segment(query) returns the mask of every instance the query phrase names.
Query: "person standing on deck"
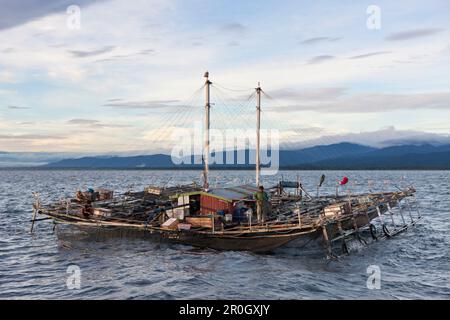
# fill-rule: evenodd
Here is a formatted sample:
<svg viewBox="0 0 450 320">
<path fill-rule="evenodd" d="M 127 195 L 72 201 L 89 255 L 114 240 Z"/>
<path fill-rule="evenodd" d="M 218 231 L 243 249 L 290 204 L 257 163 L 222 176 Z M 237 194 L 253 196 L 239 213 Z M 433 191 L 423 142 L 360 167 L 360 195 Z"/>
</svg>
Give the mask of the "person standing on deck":
<svg viewBox="0 0 450 320">
<path fill-rule="evenodd" d="M 268 194 L 264 191 L 264 187 L 260 186 L 258 191 L 254 194 L 254 199 L 256 200 L 257 212 L 257 218 L 258 222 L 260 222 L 264 223 L 267 217 L 269 209 L 269 201 Z"/>
</svg>

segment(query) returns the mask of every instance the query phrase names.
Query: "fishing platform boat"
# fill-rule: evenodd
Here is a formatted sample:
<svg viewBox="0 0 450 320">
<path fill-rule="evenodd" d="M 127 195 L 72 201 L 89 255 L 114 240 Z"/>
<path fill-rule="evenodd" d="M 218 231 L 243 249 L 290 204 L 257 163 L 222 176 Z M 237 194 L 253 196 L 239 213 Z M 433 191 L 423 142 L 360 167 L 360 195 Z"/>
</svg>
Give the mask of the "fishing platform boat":
<svg viewBox="0 0 450 320">
<path fill-rule="evenodd" d="M 329 258 L 349 253 L 347 242 L 354 238 L 363 244 L 394 236 L 414 225 L 422 218 L 415 196 L 415 189 L 411 187 L 388 192 L 321 196 L 318 191 L 326 178 L 323 174 L 317 186 L 317 195 L 313 196 L 307 192 L 299 181 L 282 181 L 267 189 L 269 196 L 269 215 L 265 221 L 256 221 L 252 214 L 256 208 L 255 193 L 260 185 L 260 137 L 261 87 L 256 88 L 257 113 L 256 130 L 256 181 L 254 185 L 243 185 L 231 187 L 210 188 L 208 180 L 209 171 L 210 123 L 210 86 L 209 73 L 205 73 L 205 97 L 204 153 L 203 185 L 196 184 L 168 187 L 150 186 L 139 192 L 128 192 L 118 195 L 109 190 L 101 189 L 83 192 L 78 191 L 75 197 L 44 205 L 36 192 L 31 231 L 36 221 L 52 219 L 55 224 L 71 225 L 92 230 L 116 230 L 137 232 L 162 240 L 204 248 L 220 250 L 250 251 L 259 253 L 270 252 L 289 243 L 295 247 L 313 240 L 321 241 Z M 38 218 L 39 214 L 45 218 Z"/>
</svg>

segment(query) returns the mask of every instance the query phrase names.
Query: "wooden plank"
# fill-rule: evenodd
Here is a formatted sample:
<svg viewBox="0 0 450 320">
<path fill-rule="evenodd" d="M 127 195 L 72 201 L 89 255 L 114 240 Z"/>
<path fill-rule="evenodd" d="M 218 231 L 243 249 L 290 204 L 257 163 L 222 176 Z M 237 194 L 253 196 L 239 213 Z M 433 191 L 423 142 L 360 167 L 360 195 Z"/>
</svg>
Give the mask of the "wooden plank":
<svg viewBox="0 0 450 320">
<path fill-rule="evenodd" d="M 193 227 L 212 228 L 212 221 L 211 217 L 187 217 L 186 219 L 186 223 L 191 225 Z"/>
</svg>

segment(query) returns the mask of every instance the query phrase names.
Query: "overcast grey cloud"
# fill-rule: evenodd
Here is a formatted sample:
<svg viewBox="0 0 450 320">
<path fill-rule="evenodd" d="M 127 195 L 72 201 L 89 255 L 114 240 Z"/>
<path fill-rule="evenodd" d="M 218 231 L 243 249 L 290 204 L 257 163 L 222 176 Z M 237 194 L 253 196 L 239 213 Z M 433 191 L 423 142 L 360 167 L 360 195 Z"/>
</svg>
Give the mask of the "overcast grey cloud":
<svg viewBox="0 0 450 320">
<path fill-rule="evenodd" d="M 435 28 L 430 28 L 426 29 L 420 29 L 405 31 L 390 34 L 390 35 L 386 37 L 386 40 L 393 41 L 398 41 L 409 40 L 428 36 L 433 35 L 439 33 L 443 31 L 443 29 Z"/>
<path fill-rule="evenodd" d="M 361 93 L 350 95 L 345 95 L 331 101 L 301 101 L 295 104 L 270 108 L 270 111 L 282 113 L 309 110 L 320 112 L 353 113 L 372 113 L 387 112 L 395 110 L 409 110 L 418 109 L 447 110 L 450 105 L 450 92 L 436 92 L 434 93 L 389 94 L 377 93 Z"/>
<path fill-rule="evenodd" d="M 340 97 L 345 94 L 347 88 L 343 87 L 327 87 L 323 88 L 303 89 L 298 90 L 290 88 L 281 89 L 272 91 L 270 93 L 271 96 L 277 97 L 277 99 L 287 100 L 302 101 L 317 101 L 332 100 Z"/>
<path fill-rule="evenodd" d="M 306 39 L 301 42 L 301 44 L 305 44 L 307 45 L 319 43 L 324 42 L 332 42 L 337 41 L 343 39 L 339 37 L 316 37 L 312 38 Z"/>
<path fill-rule="evenodd" d="M 316 56 L 307 61 L 308 64 L 316 64 L 324 62 L 335 59 L 335 57 L 331 55 L 318 55 L 320 56 Z"/>
<path fill-rule="evenodd" d="M 237 41 L 230 41 L 227 45 L 231 47 L 236 47 L 240 45 L 241 44 Z"/>
<path fill-rule="evenodd" d="M 106 53 L 113 51 L 115 48 L 115 46 L 106 46 L 101 48 L 93 50 L 68 50 L 68 51 L 71 55 L 75 57 L 82 58 L 100 55 Z"/>
<path fill-rule="evenodd" d="M 65 139 L 65 137 L 63 136 L 48 135 L 34 134 L 32 134 L 10 135 L 0 134 L 0 140 L 38 140 L 47 139 L 56 140 Z"/>
<path fill-rule="evenodd" d="M 375 56 L 388 54 L 392 52 L 388 51 L 377 51 L 379 52 L 374 52 L 358 55 L 353 56 L 348 59 L 361 59 Z"/>
<path fill-rule="evenodd" d="M 72 119 L 66 122 L 69 124 L 74 125 L 84 126 L 92 128 L 122 128 L 131 127 L 128 125 L 118 124 L 104 123 L 98 120 L 89 119 L 75 118 L 77 119 Z"/>
<path fill-rule="evenodd" d="M 15 49 L 10 47 L 6 48 L 0 51 L 3 53 L 11 53 L 15 52 Z"/>
<path fill-rule="evenodd" d="M 49 14 L 60 12 L 65 14 L 67 7 L 71 5 L 75 4 L 81 7 L 91 5 L 95 3 L 102 2 L 108 0 L 79 0 L 75 1 L 71 0 L 19 0 L 0 0 L 0 30 L 6 29 L 20 25 Z"/>
<path fill-rule="evenodd" d="M 10 105 L 6 108 L 14 110 L 23 110 L 30 109 L 29 107 L 25 107 L 13 105 Z"/>
<path fill-rule="evenodd" d="M 224 32 L 240 33 L 246 31 L 247 28 L 242 24 L 237 22 L 231 22 L 233 23 L 224 24 L 226 25 L 221 26 L 220 30 Z"/>
<path fill-rule="evenodd" d="M 423 132 L 414 130 L 397 130 L 395 127 L 391 126 L 379 130 L 355 133 L 349 133 L 333 135 L 325 135 L 321 137 L 297 143 L 292 143 L 289 147 L 294 148 L 305 147 L 319 145 L 346 142 L 354 143 L 376 147 L 387 147 L 395 145 L 410 144 L 432 143 L 437 144 L 446 144 L 450 143 L 450 135 Z"/>
<path fill-rule="evenodd" d="M 90 125 L 99 123 L 99 121 L 98 120 L 82 119 L 72 119 L 68 121 L 68 124 L 81 125 Z"/>
<path fill-rule="evenodd" d="M 155 52 L 155 50 L 153 49 L 144 49 L 146 50 L 142 50 L 138 53 L 142 55 L 147 55 L 154 54 Z"/>
<path fill-rule="evenodd" d="M 134 57 L 141 56 L 145 56 L 154 54 L 156 51 L 152 49 L 146 49 L 134 53 L 114 55 L 113 56 L 109 56 L 106 58 L 95 60 L 94 62 L 98 63 L 114 61 L 133 58 Z M 95 56 L 113 51 L 116 48 L 113 46 L 108 46 L 101 49 L 90 51 L 77 51 L 75 56 L 82 57 Z"/>
<path fill-rule="evenodd" d="M 107 107 L 119 109 L 155 109 L 153 110 L 160 109 L 176 109 L 180 107 L 189 107 L 175 104 L 180 101 L 176 100 L 153 100 L 151 101 L 124 101 L 112 102 L 110 101 L 103 105 L 103 107 Z"/>
</svg>

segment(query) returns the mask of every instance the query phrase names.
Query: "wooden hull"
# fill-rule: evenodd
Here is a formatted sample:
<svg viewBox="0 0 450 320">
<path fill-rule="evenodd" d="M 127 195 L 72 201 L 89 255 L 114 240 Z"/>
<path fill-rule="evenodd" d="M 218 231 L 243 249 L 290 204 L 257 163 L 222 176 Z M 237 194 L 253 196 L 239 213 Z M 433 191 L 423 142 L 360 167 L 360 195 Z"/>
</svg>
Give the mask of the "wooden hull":
<svg viewBox="0 0 450 320">
<path fill-rule="evenodd" d="M 140 237 L 147 238 L 154 241 L 162 241 L 172 243 L 182 244 L 200 248 L 208 248 L 223 251 L 248 251 L 258 253 L 266 253 L 274 251 L 276 249 L 296 240 L 304 242 L 308 241 L 312 235 L 318 233 L 313 230 L 307 232 L 293 229 L 287 233 L 279 234 L 272 232 L 264 232 L 252 233 L 236 236 L 230 236 L 218 234 L 192 232 L 188 232 L 154 229 L 138 229 L 118 227 L 86 225 L 76 227 L 86 233 L 110 237 Z"/>
<path fill-rule="evenodd" d="M 244 237 L 238 237 L 218 236 L 206 234 L 181 234 L 178 239 L 174 239 L 175 242 L 202 248 L 209 248 L 217 250 L 244 251 L 249 251 L 257 253 L 264 253 L 271 252 L 280 247 L 285 245 L 290 242 L 303 237 L 309 237 L 308 233 L 294 232 L 290 234 L 280 235 L 255 235 Z"/>
</svg>

